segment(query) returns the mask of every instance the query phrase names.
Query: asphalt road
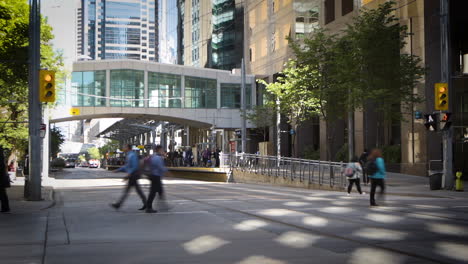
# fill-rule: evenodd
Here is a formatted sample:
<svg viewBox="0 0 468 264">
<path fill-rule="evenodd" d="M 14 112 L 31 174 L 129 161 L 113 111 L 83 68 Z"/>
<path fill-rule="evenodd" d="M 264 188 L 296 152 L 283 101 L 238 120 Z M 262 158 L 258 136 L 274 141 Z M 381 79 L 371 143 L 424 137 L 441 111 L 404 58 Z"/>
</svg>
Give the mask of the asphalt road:
<svg viewBox="0 0 468 264">
<path fill-rule="evenodd" d="M 164 180 L 168 201 L 172 207 L 171 211 L 148 214 L 137 210 L 142 204 L 133 190 L 123 206 L 118 212 L 108 205 L 118 198 L 122 190 L 122 174 L 111 173 L 100 169 L 76 168 L 66 170 L 56 175 L 55 206 L 37 217 L 42 221 L 29 228 L 39 242 L 43 237 L 43 244 L 28 245 L 19 240 L 11 246 L 19 249 L 23 246 L 39 258 L 24 259 L 11 253 L 10 263 L 84 264 L 105 263 L 217 263 L 256 264 L 343 263 L 468 263 L 468 199 L 456 198 L 436 198 L 387 195 L 379 207 L 369 207 L 368 195 L 358 195 L 355 190 L 350 197 L 343 193 L 258 185 L 214 183 L 172 179 Z M 10 252 L 0 246 L 0 255 Z M 142 181 L 147 194 L 147 180 Z M 29 219 L 25 213 L 22 221 Z"/>
</svg>

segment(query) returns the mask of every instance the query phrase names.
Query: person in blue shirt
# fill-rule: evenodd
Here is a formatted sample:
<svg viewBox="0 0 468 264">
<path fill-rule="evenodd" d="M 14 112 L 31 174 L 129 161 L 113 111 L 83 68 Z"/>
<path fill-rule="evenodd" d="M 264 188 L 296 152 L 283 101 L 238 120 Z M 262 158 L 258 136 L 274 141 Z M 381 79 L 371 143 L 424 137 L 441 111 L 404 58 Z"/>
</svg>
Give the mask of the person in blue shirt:
<svg viewBox="0 0 468 264">
<path fill-rule="evenodd" d="M 371 175 L 369 175 L 369 177 L 371 182 L 370 203 L 371 206 L 378 206 L 378 205 L 375 200 L 375 194 L 377 186 L 381 187 L 380 188 L 380 193 L 383 195 L 385 191 L 385 184 L 386 172 L 384 160 L 382 157 L 382 152 L 378 149 L 373 149 L 371 153 L 368 158 L 368 161 L 374 161 L 377 168 L 377 171 Z"/>
<path fill-rule="evenodd" d="M 121 197 L 118 202 L 110 204 L 114 209 L 119 209 L 125 200 L 131 187 L 134 186 L 143 203 L 143 207 L 139 209 L 142 210 L 146 209 L 146 198 L 139 184 L 138 183 L 138 179 L 142 176 L 139 167 L 139 160 L 137 155 L 132 149 L 132 144 L 128 144 L 124 146 L 124 152 L 126 152 L 126 162 L 124 166 L 114 171 L 115 172 L 125 172 L 128 174 L 124 180 L 127 180 L 127 184 Z"/>
<path fill-rule="evenodd" d="M 146 213 L 156 213 L 157 211 L 152 208 L 153 202 L 157 192 L 159 197 L 158 204 L 159 209 L 170 209 L 167 205 L 165 200 L 162 179 L 164 175 L 168 170 L 165 166 L 163 157 L 164 153 L 163 149 L 161 145 L 157 145 L 154 149 L 154 154 L 145 162 L 149 162 L 148 167 L 150 171 L 149 179 L 151 180 L 150 192 L 148 196 L 148 200 L 146 206 Z"/>
</svg>

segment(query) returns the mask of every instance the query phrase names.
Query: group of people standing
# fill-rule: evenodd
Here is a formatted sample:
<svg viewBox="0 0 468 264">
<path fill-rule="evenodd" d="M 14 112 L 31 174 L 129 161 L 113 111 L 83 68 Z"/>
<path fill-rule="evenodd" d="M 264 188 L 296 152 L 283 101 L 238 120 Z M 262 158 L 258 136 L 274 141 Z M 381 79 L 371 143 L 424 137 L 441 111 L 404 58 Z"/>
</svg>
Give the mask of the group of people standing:
<svg viewBox="0 0 468 264">
<path fill-rule="evenodd" d="M 384 160 L 382 156 L 382 152 L 378 149 L 373 149 L 369 154 L 366 149 L 359 158 L 355 157 L 352 158 L 350 163 L 348 163 L 345 169 L 345 175 L 348 179 L 348 186 L 347 191 L 349 196 L 351 192 L 353 185 L 356 185 L 357 190 L 361 195 L 366 193 L 362 192 L 360 182 L 362 177 L 363 182 L 366 184 L 370 181 L 371 186 L 370 191 L 370 206 L 377 206 L 375 195 L 377 187 L 381 188 L 380 189 L 380 193 L 383 195 L 385 191 L 385 184 L 386 172 Z"/>
<path fill-rule="evenodd" d="M 111 204 L 111 207 L 117 210 L 120 208 L 127 197 L 130 189 L 134 186 L 137 193 L 140 197 L 142 201 L 142 207 L 138 210 L 145 210 L 146 213 L 155 213 L 158 211 L 153 209 L 153 203 L 157 193 L 159 197 L 158 208 L 161 210 L 168 210 L 169 208 L 165 199 L 164 191 L 162 182 L 162 178 L 167 170 L 164 163 L 164 151 L 161 145 L 155 146 L 153 155 L 148 156 L 140 161 L 137 154 L 132 149 L 132 145 L 129 144 L 124 146 L 124 152 L 126 152 L 126 162 L 124 166 L 114 171 L 115 172 L 126 172 L 127 174 L 126 178 L 127 184 L 120 199 L 116 202 Z M 151 182 L 150 192 L 147 199 L 138 182 L 142 174 L 146 174 Z"/>
</svg>

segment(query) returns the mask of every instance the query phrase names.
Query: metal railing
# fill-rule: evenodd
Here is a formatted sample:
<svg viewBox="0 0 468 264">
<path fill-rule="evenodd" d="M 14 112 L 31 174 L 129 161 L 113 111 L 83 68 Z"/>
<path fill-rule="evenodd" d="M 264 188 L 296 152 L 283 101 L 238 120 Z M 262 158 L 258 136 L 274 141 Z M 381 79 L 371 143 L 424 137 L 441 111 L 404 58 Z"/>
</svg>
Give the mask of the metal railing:
<svg viewBox="0 0 468 264">
<path fill-rule="evenodd" d="M 342 187 L 346 186 L 347 182 L 344 172 L 346 163 L 340 162 L 334 162 L 293 158 L 272 156 L 264 156 L 252 154 L 242 154 L 220 154 L 221 163 L 221 167 L 236 169 L 246 172 L 270 176 L 271 177 L 279 177 L 288 178 L 292 181 L 298 181 L 302 182 L 306 181 L 311 184 L 326 185 L 330 185 L 330 187 Z"/>
</svg>

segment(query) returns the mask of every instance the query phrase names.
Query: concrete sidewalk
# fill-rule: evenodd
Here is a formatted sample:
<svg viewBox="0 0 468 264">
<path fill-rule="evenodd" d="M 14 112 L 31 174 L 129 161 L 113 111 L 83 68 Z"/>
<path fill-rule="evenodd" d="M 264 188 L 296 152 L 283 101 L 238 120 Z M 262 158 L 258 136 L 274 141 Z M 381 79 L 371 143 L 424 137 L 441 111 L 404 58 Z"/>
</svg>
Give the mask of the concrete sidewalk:
<svg viewBox="0 0 468 264">
<path fill-rule="evenodd" d="M 430 190 L 429 181 L 428 177 L 396 173 L 387 172 L 386 186 L 387 190 L 387 194 L 410 196 L 442 198 L 450 198 L 454 199 L 461 198 L 468 198 L 468 182 L 464 182 L 465 189 L 466 191 L 462 192 L 447 190 Z M 364 192 L 370 192 L 370 184 L 364 185 L 361 181 L 361 186 Z M 353 187 L 353 191 L 355 191 L 355 187 Z"/>
<path fill-rule="evenodd" d="M 39 201 L 28 201 L 24 199 L 24 178 L 18 178 L 14 182 L 12 187 L 7 189 L 7 193 L 9 198 L 11 213 L 0 213 L 0 249 L 1 263 L 18 263 L 37 264 L 42 263 L 44 256 L 44 246 L 46 242 L 48 208 L 54 206 L 53 193 L 53 187 L 42 187 L 42 196 L 43 200 Z"/>
<path fill-rule="evenodd" d="M 7 189 L 7 192 L 9 199 L 11 211 L 12 214 L 16 213 L 35 212 L 39 211 L 44 210 L 53 206 L 54 202 L 53 195 L 54 191 L 52 186 L 43 186 L 41 195 L 42 199 L 41 201 L 27 201 L 24 197 L 24 178 L 19 177 L 12 183 L 12 187 Z"/>
</svg>

